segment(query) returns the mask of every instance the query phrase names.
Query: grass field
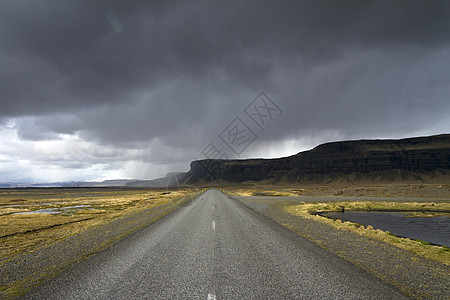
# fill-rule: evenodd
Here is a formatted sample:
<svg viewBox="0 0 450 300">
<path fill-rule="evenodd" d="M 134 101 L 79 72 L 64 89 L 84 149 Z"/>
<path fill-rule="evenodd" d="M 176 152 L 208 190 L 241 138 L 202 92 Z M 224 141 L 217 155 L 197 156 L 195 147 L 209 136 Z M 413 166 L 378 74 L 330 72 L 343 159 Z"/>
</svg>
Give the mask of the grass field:
<svg viewBox="0 0 450 300">
<path fill-rule="evenodd" d="M 408 184 L 362 185 L 301 185 L 295 186 L 291 185 L 287 186 L 267 186 L 254 184 L 254 185 L 232 187 L 227 189 L 243 196 L 277 196 L 281 197 L 286 196 L 292 197 L 297 196 L 327 196 L 354 197 L 372 197 L 395 198 L 420 198 L 427 199 L 436 198 L 440 199 L 443 198 L 450 201 L 450 184 Z"/>
<path fill-rule="evenodd" d="M 39 247 L 54 243 L 67 237 L 84 231 L 88 229 L 111 221 L 117 218 L 168 202 L 193 192 L 193 189 L 173 189 L 169 190 L 155 189 L 94 188 L 62 188 L 46 189 L 0 189 L 0 262 L 17 253 L 34 250 Z"/>
<path fill-rule="evenodd" d="M 0 189 L 0 260 L 4 260 L 17 253 L 28 251 L 53 243 L 96 226 L 107 223 L 117 218 L 168 202 L 193 192 L 193 189 L 173 189 L 169 190 L 155 189 L 93 188 L 46 188 L 44 189 Z M 345 230 L 372 237 L 447 264 L 450 264 L 450 254 L 447 247 L 441 247 L 394 236 L 386 232 L 348 222 L 335 221 L 313 214 L 318 211 L 337 211 L 343 207 L 347 210 L 416 210 L 422 216 L 427 214 L 431 217 L 440 211 L 439 215 L 448 215 L 450 211 L 450 185 L 404 185 L 330 186 L 247 186 L 226 189 L 237 195 L 263 197 L 283 198 L 284 209 L 290 213 L 305 218 L 309 218 L 326 223 L 340 230 Z"/>
</svg>

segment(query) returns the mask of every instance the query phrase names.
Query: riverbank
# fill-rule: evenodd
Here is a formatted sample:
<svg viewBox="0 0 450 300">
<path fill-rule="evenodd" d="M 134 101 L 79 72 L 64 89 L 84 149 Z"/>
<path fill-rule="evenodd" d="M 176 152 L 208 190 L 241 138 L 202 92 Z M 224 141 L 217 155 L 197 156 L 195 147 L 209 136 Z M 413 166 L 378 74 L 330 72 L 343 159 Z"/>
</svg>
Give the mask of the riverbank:
<svg viewBox="0 0 450 300">
<path fill-rule="evenodd" d="M 347 198 L 347 201 L 334 202 L 330 203 L 326 202 L 310 203 L 285 202 L 282 209 L 293 215 L 327 224 L 337 229 L 355 233 L 390 244 L 417 254 L 429 259 L 432 259 L 445 264 L 450 265 L 450 252 L 448 246 L 435 246 L 423 241 L 406 238 L 398 237 L 392 234 L 388 231 L 383 231 L 378 229 L 374 229 L 370 224 L 365 226 L 364 225 L 350 222 L 343 222 L 338 219 L 332 219 L 322 216 L 326 212 L 339 211 L 344 209 L 347 211 L 409 211 L 417 213 L 421 212 L 425 215 L 431 215 L 430 211 L 434 214 L 440 216 L 447 216 L 450 211 L 450 203 L 431 203 L 383 201 L 359 201 L 356 199 Z"/>
</svg>

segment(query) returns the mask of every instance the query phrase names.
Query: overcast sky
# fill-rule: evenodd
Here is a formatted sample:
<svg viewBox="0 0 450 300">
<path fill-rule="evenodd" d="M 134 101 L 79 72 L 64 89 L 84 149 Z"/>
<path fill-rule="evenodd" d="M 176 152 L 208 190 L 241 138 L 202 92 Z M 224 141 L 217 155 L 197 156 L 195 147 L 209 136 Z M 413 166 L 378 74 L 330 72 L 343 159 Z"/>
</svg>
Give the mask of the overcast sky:
<svg viewBox="0 0 450 300">
<path fill-rule="evenodd" d="M 345 1 L 187 1 L 1 0 L 0 6 L 0 181 L 32 181 L 36 182 L 128 178 L 152 179 L 173 171 L 187 171 L 192 160 L 219 153 L 228 157 L 277 157 L 291 155 L 328 141 L 365 138 L 394 138 L 450 133 L 450 1 L 409 0 Z M 247 130 L 247 136 L 227 141 L 235 128 Z"/>
</svg>

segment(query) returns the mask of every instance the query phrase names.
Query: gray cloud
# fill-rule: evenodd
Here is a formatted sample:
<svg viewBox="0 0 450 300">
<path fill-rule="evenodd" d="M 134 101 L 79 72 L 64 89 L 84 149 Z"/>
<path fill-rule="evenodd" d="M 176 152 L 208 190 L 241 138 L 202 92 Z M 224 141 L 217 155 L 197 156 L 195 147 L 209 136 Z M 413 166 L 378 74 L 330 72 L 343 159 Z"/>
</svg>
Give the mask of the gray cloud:
<svg viewBox="0 0 450 300">
<path fill-rule="evenodd" d="M 108 163 L 116 160 L 166 163 L 164 169 L 169 169 L 169 153 L 176 153 L 175 162 L 188 161 L 224 128 L 263 89 L 285 110 L 282 118 L 273 123 L 254 145 L 254 153 L 261 153 L 263 145 L 314 135 L 313 141 L 326 141 L 334 131 L 340 138 L 367 137 L 399 137 L 419 133 L 430 134 L 450 131 L 448 98 L 450 82 L 450 3 L 446 1 L 359 1 L 167 1 L 105 1 L 7 0 L 0 2 L 0 124 L 5 125 L 13 119 L 19 140 L 32 142 L 61 139 L 65 135 L 75 135 L 82 141 L 107 149 L 116 149 Z M 140 155 L 119 155 L 127 150 L 141 151 Z M 89 155 L 89 164 L 105 162 Z M 253 151 L 249 148 L 245 155 L 250 157 Z"/>
</svg>

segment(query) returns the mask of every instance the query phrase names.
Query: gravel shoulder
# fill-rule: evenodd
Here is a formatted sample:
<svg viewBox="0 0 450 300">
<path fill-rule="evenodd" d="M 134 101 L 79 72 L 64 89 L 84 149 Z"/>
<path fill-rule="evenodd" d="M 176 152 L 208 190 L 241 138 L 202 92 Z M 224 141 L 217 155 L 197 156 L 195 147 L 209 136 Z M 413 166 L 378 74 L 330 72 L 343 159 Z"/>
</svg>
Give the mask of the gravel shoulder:
<svg viewBox="0 0 450 300">
<path fill-rule="evenodd" d="M 22 295 L 31 289 L 41 284 L 45 281 L 56 276 L 69 267 L 94 254 L 102 251 L 111 245 L 126 237 L 151 224 L 180 207 L 188 203 L 193 199 L 194 195 L 187 195 L 157 206 L 146 209 L 133 214 L 124 216 L 107 223 L 92 228 L 79 234 L 71 236 L 63 240 L 53 244 L 39 248 L 32 252 L 21 253 L 0 262 L 0 299 L 14 299 Z"/>
<path fill-rule="evenodd" d="M 290 214 L 283 209 L 283 205 L 292 200 L 288 197 L 260 197 L 232 196 L 251 209 L 271 219 L 313 242 L 323 248 L 350 262 L 381 279 L 395 286 L 408 296 L 419 299 L 447 299 L 450 294 L 450 267 L 446 265 L 422 257 L 418 255 L 377 240 L 372 239 L 350 232 L 340 230 L 326 224 Z M 326 201 L 328 197 L 314 197 L 314 199 L 305 198 L 301 201 Z"/>
</svg>

